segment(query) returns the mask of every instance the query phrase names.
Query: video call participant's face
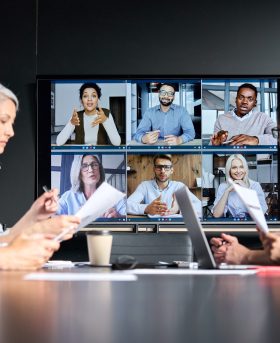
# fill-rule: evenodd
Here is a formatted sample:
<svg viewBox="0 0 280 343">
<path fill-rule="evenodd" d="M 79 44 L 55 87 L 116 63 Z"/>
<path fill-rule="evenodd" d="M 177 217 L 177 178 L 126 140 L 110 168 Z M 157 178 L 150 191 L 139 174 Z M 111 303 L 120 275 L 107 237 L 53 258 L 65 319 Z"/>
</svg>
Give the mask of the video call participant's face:
<svg viewBox="0 0 280 343">
<path fill-rule="evenodd" d="M 257 102 L 256 96 L 255 91 L 249 88 L 241 88 L 237 94 L 236 101 L 236 114 L 239 116 L 243 116 L 250 112 L 250 111 L 256 106 Z"/>
<path fill-rule="evenodd" d="M 81 101 L 83 106 L 86 113 L 90 113 L 95 111 L 97 106 L 98 106 L 98 96 L 96 90 L 93 88 L 86 88 L 83 93 Z"/>
<path fill-rule="evenodd" d="M 164 159 L 158 158 L 155 162 L 154 168 L 155 178 L 156 180 L 160 182 L 164 182 L 168 181 L 173 173 L 173 167 L 171 161 L 167 160 L 169 159 Z"/>
<path fill-rule="evenodd" d="M 81 171 L 80 175 L 82 183 L 85 185 L 93 186 L 97 184 L 100 180 L 100 175 L 99 164 L 95 157 L 93 156 L 85 156 L 82 161 L 81 167 Z"/>
<path fill-rule="evenodd" d="M 9 99 L 4 100 L 0 101 L 0 154 L 2 154 L 3 153 L 7 143 L 10 138 L 14 136 L 14 133 L 13 126 L 16 116 L 16 107 L 13 101 Z"/>
<path fill-rule="evenodd" d="M 233 180 L 243 180 L 246 174 L 245 168 L 244 167 L 242 161 L 238 159 L 234 159 L 232 162 L 230 171 L 230 175 Z"/>
<path fill-rule="evenodd" d="M 165 85 L 161 87 L 159 91 L 159 100 L 161 105 L 164 106 L 169 106 L 171 105 L 173 101 L 175 96 L 175 92 L 174 88 L 170 86 Z"/>
</svg>

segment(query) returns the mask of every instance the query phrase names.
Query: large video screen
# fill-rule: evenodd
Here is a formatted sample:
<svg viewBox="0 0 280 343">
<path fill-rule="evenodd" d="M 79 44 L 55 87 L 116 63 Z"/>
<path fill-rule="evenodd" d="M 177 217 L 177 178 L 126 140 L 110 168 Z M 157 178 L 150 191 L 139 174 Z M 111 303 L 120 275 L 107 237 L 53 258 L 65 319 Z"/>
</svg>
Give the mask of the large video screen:
<svg viewBox="0 0 280 343">
<path fill-rule="evenodd" d="M 278 177 L 278 78 L 211 79 L 195 78 L 85 78 L 54 78 L 38 78 L 37 85 L 38 108 L 37 153 L 37 193 L 41 194 L 43 185 L 58 188 L 60 193 L 58 214 L 74 214 L 96 190 L 104 180 L 125 194 L 125 198 L 101 216 L 97 221 L 103 223 L 116 222 L 132 224 L 136 223 L 184 224 L 174 193 L 178 188 L 187 187 L 197 214 L 204 224 L 249 223 L 253 221 L 230 184 L 231 180 L 242 186 L 256 190 L 262 208 L 268 222 L 279 222 Z"/>
</svg>

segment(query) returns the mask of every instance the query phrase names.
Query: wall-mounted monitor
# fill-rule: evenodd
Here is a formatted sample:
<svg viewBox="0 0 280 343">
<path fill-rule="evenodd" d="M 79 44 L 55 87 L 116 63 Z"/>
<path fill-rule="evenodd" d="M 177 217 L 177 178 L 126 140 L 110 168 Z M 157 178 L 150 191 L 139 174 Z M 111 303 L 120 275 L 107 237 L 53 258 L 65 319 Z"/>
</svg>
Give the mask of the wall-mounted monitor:
<svg viewBox="0 0 280 343">
<path fill-rule="evenodd" d="M 58 188 L 60 193 L 58 213 L 74 214 L 104 180 L 127 195 L 124 199 L 98 219 L 99 223 L 156 224 L 184 224 L 174 194 L 179 187 L 187 187 L 201 221 L 208 224 L 253 223 L 249 215 L 228 182 L 229 178 L 242 186 L 255 189 L 268 222 L 279 223 L 278 171 L 278 90 L 279 78 L 245 78 L 131 77 L 82 77 L 59 77 L 38 77 L 37 84 L 38 109 L 37 152 L 37 193 L 41 194 L 43 185 Z"/>
</svg>

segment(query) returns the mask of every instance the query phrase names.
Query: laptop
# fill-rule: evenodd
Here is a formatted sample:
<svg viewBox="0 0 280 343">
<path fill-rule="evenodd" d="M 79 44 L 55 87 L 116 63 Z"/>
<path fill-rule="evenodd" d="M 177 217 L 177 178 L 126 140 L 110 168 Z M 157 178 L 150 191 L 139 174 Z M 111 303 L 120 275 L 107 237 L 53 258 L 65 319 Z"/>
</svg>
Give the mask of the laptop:
<svg viewBox="0 0 280 343">
<path fill-rule="evenodd" d="M 197 258 L 199 268 L 210 269 L 217 268 L 217 265 L 214 259 L 209 245 L 207 239 L 203 230 L 199 219 L 196 213 L 187 190 L 184 186 L 175 192 L 176 199 L 180 208 L 185 224 L 188 230 L 193 247 Z"/>
<path fill-rule="evenodd" d="M 246 265 L 229 265 L 224 263 L 220 265 L 216 264 L 207 239 L 199 219 L 194 208 L 187 190 L 184 186 L 175 192 L 176 199 L 180 208 L 187 229 L 190 236 L 198 264 L 198 267 L 204 269 L 254 269 L 254 266 Z"/>
</svg>

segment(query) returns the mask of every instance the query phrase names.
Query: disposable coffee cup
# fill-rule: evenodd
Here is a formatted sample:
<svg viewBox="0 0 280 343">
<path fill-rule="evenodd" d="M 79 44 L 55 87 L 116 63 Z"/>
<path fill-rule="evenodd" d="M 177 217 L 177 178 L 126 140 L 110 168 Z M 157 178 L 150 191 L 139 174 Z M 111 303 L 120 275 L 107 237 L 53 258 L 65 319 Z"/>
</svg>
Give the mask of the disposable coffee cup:
<svg viewBox="0 0 280 343">
<path fill-rule="evenodd" d="M 112 245 L 112 241 L 113 237 L 110 231 L 104 230 L 100 230 L 96 231 L 91 231 L 87 232 L 87 244 L 88 248 L 89 260 L 91 265 L 100 266 L 108 266 L 110 262 L 111 249 Z"/>
</svg>

